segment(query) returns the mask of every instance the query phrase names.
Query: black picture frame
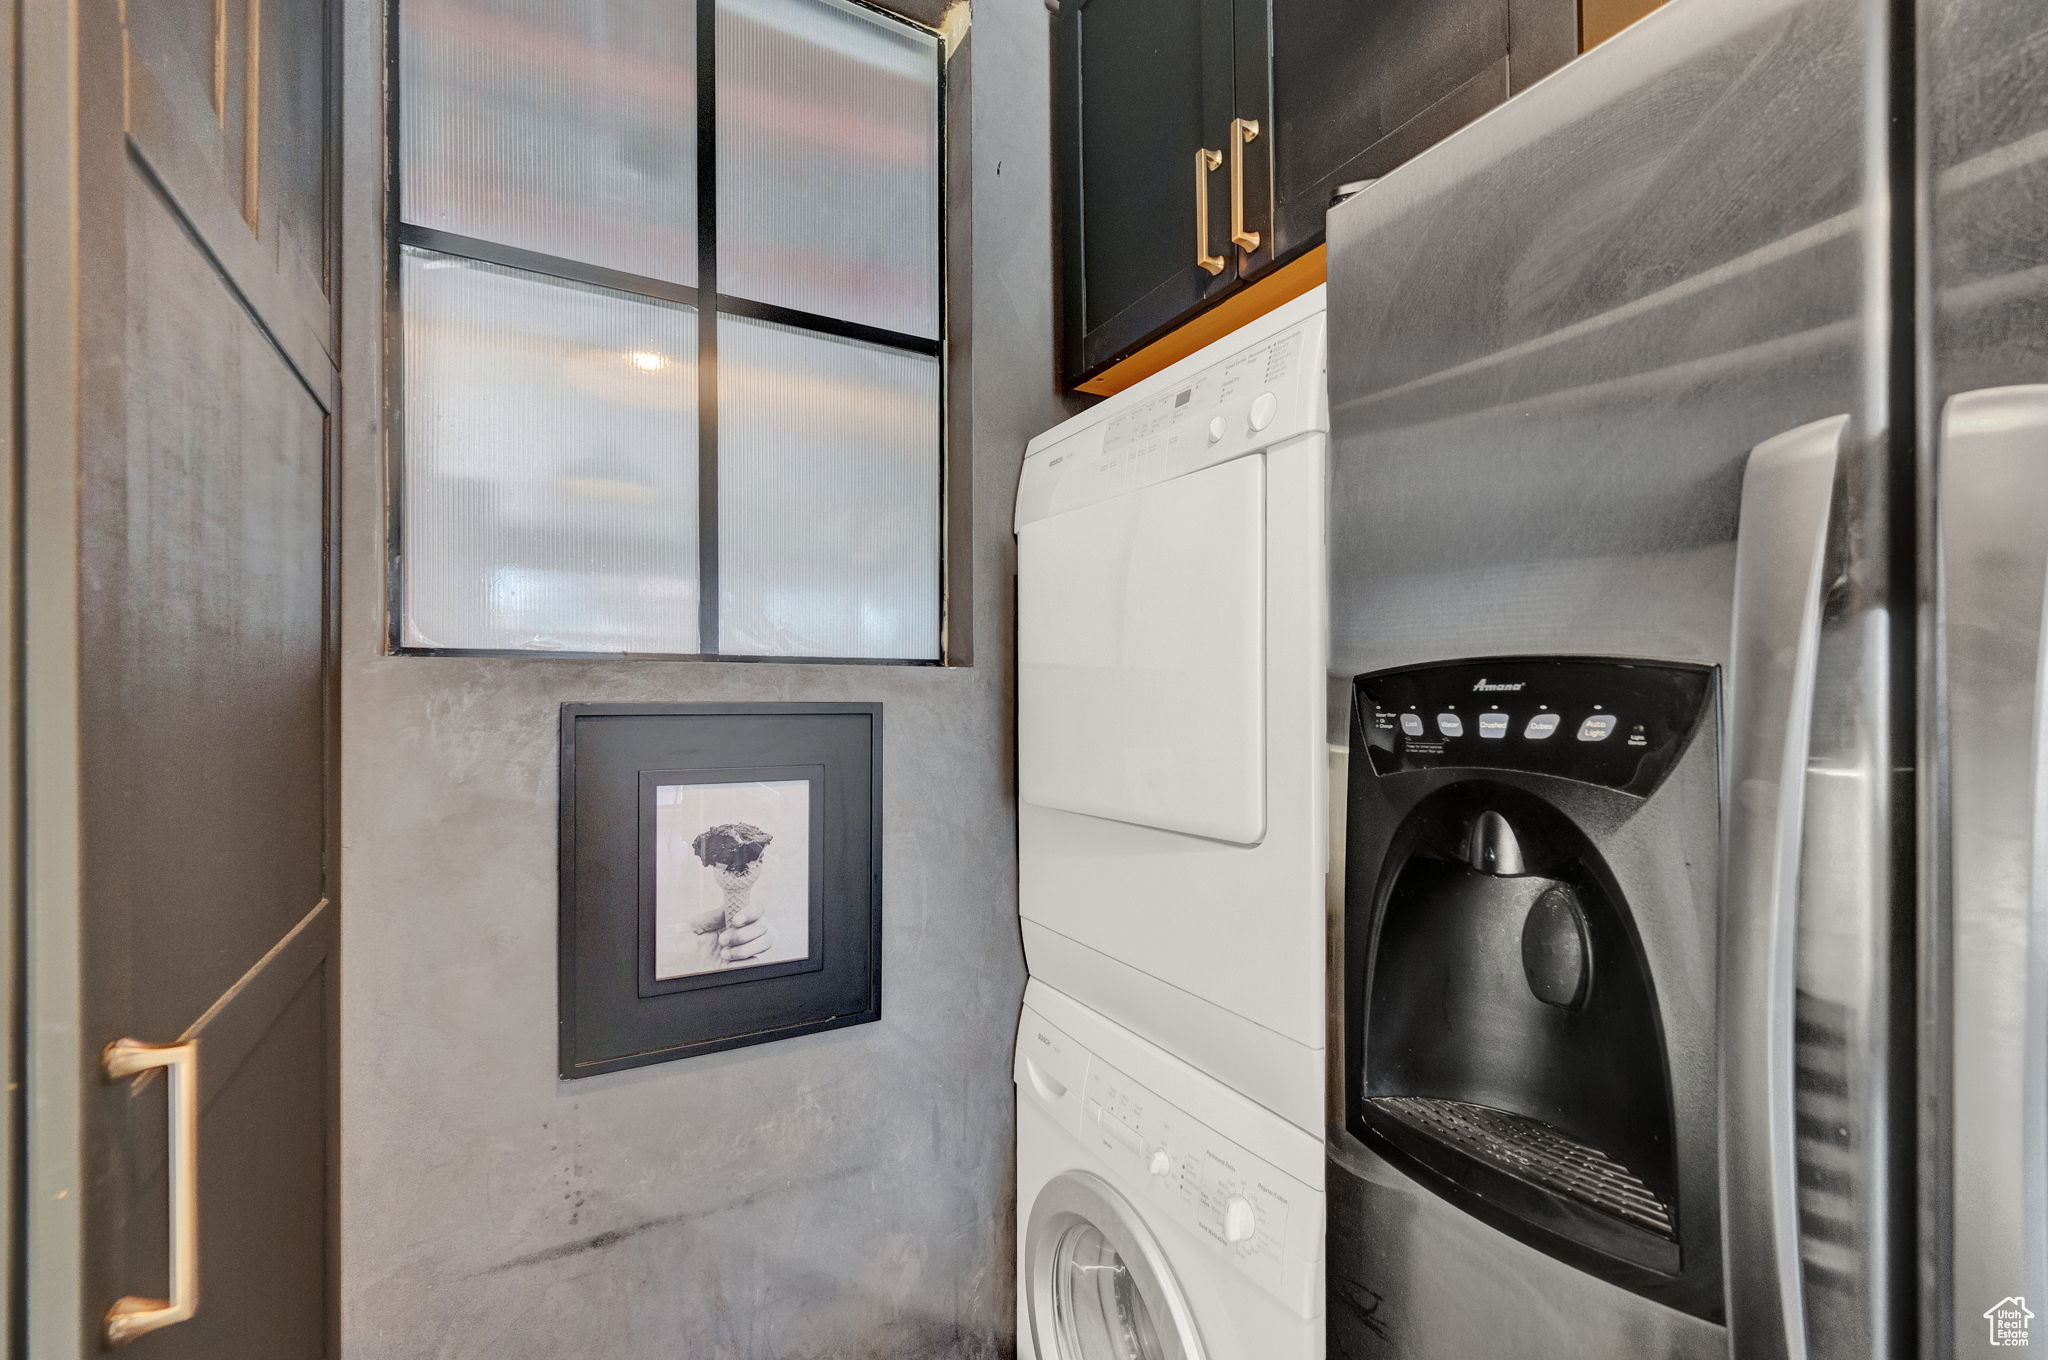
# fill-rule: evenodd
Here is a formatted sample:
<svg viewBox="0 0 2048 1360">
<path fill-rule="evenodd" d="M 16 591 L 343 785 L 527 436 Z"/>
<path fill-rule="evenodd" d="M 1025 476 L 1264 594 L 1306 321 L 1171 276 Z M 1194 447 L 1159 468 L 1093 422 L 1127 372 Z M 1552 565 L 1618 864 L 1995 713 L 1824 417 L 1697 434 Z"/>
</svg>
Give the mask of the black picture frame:
<svg viewBox="0 0 2048 1360">
<path fill-rule="evenodd" d="M 561 710 L 558 1030 L 560 1076 L 569 1080 L 874 1021 L 881 1015 L 881 853 L 882 705 L 866 703 L 656 704 L 565 704 Z M 808 784 L 808 950 L 803 957 L 656 977 L 656 801 L 662 787 L 797 783 Z"/>
</svg>

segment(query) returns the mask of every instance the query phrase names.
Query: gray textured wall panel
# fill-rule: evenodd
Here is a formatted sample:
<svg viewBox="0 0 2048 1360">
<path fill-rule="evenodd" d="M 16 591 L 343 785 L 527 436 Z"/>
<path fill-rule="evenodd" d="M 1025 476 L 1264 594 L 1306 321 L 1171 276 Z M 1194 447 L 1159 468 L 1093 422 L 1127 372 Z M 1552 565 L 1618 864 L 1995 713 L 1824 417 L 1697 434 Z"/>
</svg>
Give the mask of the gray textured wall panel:
<svg viewBox="0 0 2048 1360">
<path fill-rule="evenodd" d="M 1012 1097 L 1007 1065 L 1023 974 L 1015 924 L 1011 496 L 1024 441 L 1064 413 L 1052 389 L 1046 13 L 1039 0 L 982 0 L 956 68 L 971 55 L 968 183 L 954 183 L 955 326 L 974 346 L 956 358 L 972 445 L 974 667 L 965 669 L 417 658 L 383 656 L 379 339 L 381 28 L 372 4 L 350 0 L 347 164 L 349 367 L 344 556 L 344 1337 L 349 1360 L 437 1357 L 765 1360 L 996 1356 L 1012 1350 Z M 556 717 L 562 701 L 876 699 L 887 705 L 884 1017 L 880 1024 L 565 1085 L 555 1077 Z"/>
</svg>

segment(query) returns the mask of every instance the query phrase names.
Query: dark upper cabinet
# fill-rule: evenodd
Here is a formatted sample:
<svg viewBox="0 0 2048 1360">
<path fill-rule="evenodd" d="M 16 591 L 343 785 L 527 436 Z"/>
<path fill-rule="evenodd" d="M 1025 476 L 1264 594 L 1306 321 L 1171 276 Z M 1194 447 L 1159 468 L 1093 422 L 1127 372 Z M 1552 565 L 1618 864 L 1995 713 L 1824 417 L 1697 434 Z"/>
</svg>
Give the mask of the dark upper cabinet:
<svg viewBox="0 0 2048 1360">
<path fill-rule="evenodd" d="M 1284 259 L 1322 240 L 1324 215 L 1335 190 L 1342 184 L 1379 177 L 1572 59 L 1578 52 L 1578 6 L 1575 0 L 1386 0 L 1377 3 L 1322 0 L 1271 0 L 1277 258 Z"/>
<path fill-rule="evenodd" d="M 1328 201 L 1339 184 L 1384 174 L 1577 54 L 1578 0 L 1064 0 L 1056 21 L 1055 137 L 1062 197 L 1063 377 L 1076 385 L 1179 326 L 1223 297 L 1321 243 Z"/>
<path fill-rule="evenodd" d="M 1056 98 L 1063 213 L 1064 308 L 1068 363 L 1094 369 L 1146 341 L 1168 320 L 1192 313 L 1239 282 L 1239 252 L 1230 242 L 1229 159 L 1224 138 L 1235 115 L 1233 0 L 1066 0 L 1058 21 L 1060 81 Z"/>
</svg>

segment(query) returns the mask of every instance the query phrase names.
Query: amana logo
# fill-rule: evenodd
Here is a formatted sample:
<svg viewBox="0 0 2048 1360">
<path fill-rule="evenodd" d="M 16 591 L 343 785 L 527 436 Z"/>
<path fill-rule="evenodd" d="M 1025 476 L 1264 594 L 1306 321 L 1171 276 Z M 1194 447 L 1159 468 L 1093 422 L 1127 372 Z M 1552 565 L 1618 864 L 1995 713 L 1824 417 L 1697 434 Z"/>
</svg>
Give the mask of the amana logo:
<svg viewBox="0 0 2048 1360">
<path fill-rule="evenodd" d="M 1473 688 L 1475 692 L 1518 692 L 1525 688 L 1527 682 L 1503 683 L 1493 683 L 1482 677 Z"/>
</svg>

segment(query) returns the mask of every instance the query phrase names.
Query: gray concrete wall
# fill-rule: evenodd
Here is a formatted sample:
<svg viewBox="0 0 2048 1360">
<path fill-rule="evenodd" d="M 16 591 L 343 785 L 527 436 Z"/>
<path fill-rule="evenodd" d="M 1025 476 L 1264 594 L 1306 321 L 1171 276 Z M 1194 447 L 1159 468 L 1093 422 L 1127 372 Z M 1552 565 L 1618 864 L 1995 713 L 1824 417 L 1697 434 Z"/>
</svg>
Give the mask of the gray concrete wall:
<svg viewBox="0 0 2048 1360">
<path fill-rule="evenodd" d="M 368 0 L 347 0 L 346 404 L 343 573 L 343 1317 L 348 1360 L 430 1357 L 781 1360 L 1008 1355 L 1014 1327 L 1011 1041 L 1023 974 L 1015 922 L 1010 499 L 1024 441 L 1064 413 L 1052 387 L 1046 12 L 1040 0 L 980 0 L 953 70 L 972 60 L 967 122 L 970 213 L 955 214 L 957 362 L 972 460 L 974 665 L 955 669 L 391 657 L 383 654 L 380 341 L 381 21 Z M 556 731 L 563 701 L 879 700 L 886 705 L 885 1017 L 874 1025 L 567 1084 L 556 1079 Z"/>
</svg>

